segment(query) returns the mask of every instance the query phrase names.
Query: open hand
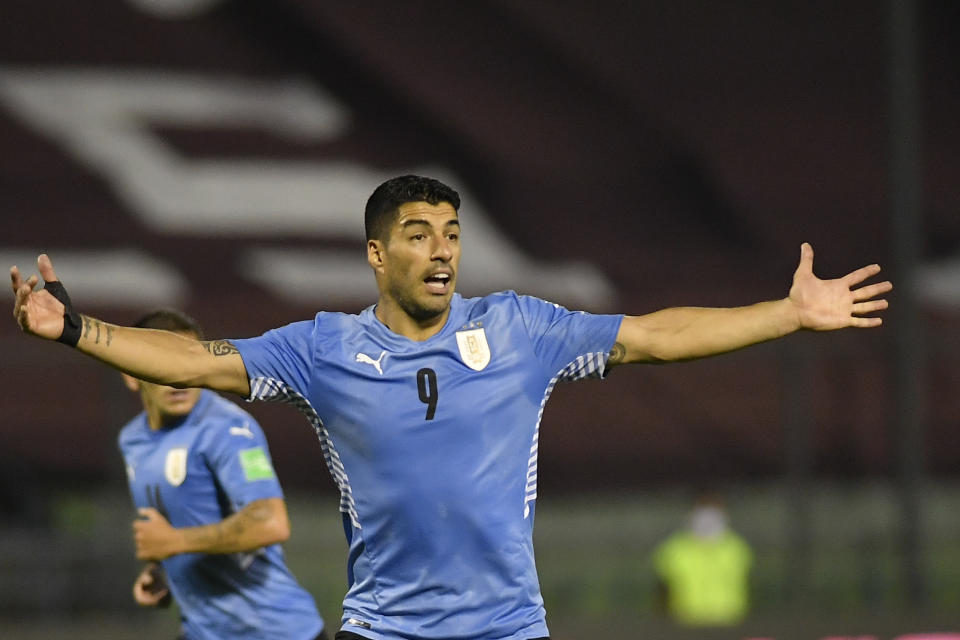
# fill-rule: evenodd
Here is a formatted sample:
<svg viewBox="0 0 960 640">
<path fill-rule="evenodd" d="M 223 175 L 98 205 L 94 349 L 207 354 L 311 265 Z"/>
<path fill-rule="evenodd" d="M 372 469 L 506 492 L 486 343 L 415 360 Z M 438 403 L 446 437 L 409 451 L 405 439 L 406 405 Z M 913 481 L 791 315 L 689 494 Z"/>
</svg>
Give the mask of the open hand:
<svg viewBox="0 0 960 640">
<path fill-rule="evenodd" d="M 821 331 L 850 327 L 867 328 L 882 325 L 882 318 L 874 316 L 863 316 L 888 308 L 888 301 L 874 298 L 892 290 L 892 284 L 888 281 L 853 288 L 881 271 L 879 265 L 874 264 L 860 268 L 838 279 L 823 280 L 813 275 L 813 248 L 807 243 L 802 243 L 800 262 L 795 274 L 788 298 L 794 305 L 800 328 Z"/>
<path fill-rule="evenodd" d="M 15 295 L 15 302 L 13 314 L 22 330 L 29 334 L 48 339 L 55 340 L 62 335 L 64 327 L 64 305 L 46 290 L 37 288 L 40 279 L 35 274 L 24 280 L 17 267 L 13 266 L 10 270 L 12 288 Z M 41 275 L 46 283 L 58 280 L 52 264 L 47 254 L 41 254 L 36 261 Z"/>
</svg>

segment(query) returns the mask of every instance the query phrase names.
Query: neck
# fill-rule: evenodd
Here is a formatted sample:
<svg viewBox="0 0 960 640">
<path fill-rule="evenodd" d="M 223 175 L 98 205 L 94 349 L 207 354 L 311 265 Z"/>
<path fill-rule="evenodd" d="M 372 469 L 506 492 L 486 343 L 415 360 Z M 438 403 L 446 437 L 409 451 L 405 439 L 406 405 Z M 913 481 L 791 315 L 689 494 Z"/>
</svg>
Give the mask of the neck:
<svg viewBox="0 0 960 640">
<path fill-rule="evenodd" d="M 417 319 L 406 312 L 390 299 L 381 297 L 378 301 L 375 311 L 375 315 L 380 322 L 395 333 L 417 342 L 424 341 L 435 335 L 442 329 L 446 322 L 450 312 L 449 306 L 439 315 L 425 319 Z"/>
<path fill-rule="evenodd" d="M 164 417 L 156 407 L 147 407 L 146 414 L 147 422 L 151 430 L 155 431 L 161 429 L 165 423 Z"/>
<path fill-rule="evenodd" d="M 151 430 L 156 431 L 175 424 L 184 421 L 200 401 L 199 396 L 194 404 L 188 413 L 181 415 L 172 415 L 164 413 L 153 403 L 145 404 L 144 409 L 148 426 Z"/>
</svg>

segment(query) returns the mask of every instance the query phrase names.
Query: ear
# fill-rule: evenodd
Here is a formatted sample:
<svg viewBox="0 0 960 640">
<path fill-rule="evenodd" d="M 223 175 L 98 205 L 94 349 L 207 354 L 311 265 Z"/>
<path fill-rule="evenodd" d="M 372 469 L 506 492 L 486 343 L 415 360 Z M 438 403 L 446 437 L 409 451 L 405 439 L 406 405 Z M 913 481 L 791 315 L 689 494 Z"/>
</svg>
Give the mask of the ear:
<svg viewBox="0 0 960 640">
<path fill-rule="evenodd" d="M 139 392 L 141 388 L 140 380 L 129 375 L 124 373 L 121 374 L 125 385 L 130 391 L 135 392 Z"/>
<path fill-rule="evenodd" d="M 384 260 L 384 245 L 380 240 L 372 239 L 367 240 L 367 254 L 368 262 L 374 270 L 378 270 L 382 268 Z"/>
</svg>

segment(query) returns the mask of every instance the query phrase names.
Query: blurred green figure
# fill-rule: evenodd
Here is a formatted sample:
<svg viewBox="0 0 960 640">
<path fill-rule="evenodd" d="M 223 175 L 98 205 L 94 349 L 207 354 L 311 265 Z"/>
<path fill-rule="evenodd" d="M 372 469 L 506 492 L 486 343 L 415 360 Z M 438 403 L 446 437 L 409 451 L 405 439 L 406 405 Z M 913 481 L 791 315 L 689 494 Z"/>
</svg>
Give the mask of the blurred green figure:
<svg viewBox="0 0 960 640">
<path fill-rule="evenodd" d="M 658 579 L 658 594 L 662 608 L 680 625 L 695 627 L 721 627 L 738 625 L 749 611 L 750 592 L 749 575 L 753 560 L 753 554 L 747 542 L 729 527 L 728 517 L 721 498 L 713 492 L 699 494 L 690 513 L 689 527 L 673 534 L 654 549 L 653 563 Z"/>
</svg>

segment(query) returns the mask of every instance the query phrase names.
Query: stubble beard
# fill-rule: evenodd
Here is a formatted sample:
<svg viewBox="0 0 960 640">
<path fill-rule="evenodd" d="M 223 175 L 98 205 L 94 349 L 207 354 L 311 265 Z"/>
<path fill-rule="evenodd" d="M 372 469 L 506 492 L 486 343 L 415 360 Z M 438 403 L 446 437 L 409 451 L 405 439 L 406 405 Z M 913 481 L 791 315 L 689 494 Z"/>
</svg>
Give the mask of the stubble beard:
<svg viewBox="0 0 960 640">
<path fill-rule="evenodd" d="M 425 323 L 438 318 L 448 311 L 450 304 L 450 297 L 452 297 L 452 290 L 449 295 L 435 300 L 430 301 L 435 303 L 431 305 L 425 305 L 414 297 L 399 289 L 393 292 L 394 299 L 399 307 L 411 318 L 419 323 Z"/>
</svg>

